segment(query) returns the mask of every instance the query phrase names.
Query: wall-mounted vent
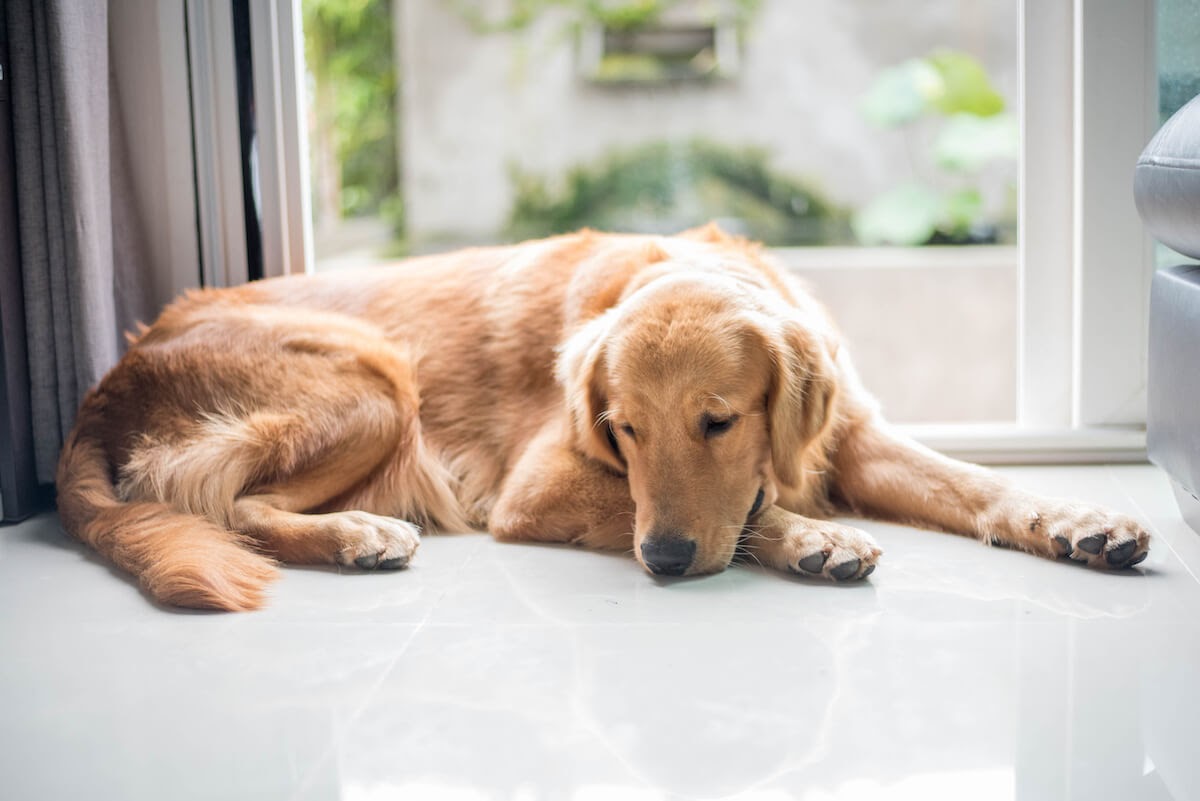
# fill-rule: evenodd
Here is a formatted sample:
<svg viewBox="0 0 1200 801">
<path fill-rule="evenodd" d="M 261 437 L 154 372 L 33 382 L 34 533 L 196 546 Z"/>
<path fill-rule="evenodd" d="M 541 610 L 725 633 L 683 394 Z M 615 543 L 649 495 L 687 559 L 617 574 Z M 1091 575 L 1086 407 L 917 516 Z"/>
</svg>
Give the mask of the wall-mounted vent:
<svg viewBox="0 0 1200 801">
<path fill-rule="evenodd" d="M 653 84 L 684 81 L 699 81 L 730 77 L 738 72 L 739 46 L 736 26 L 730 23 L 664 25 L 632 29 L 615 29 L 597 25 L 583 30 L 580 43 L 580 70 L 584 78 L 598 84 L 623 85 Z"/>
</svg>

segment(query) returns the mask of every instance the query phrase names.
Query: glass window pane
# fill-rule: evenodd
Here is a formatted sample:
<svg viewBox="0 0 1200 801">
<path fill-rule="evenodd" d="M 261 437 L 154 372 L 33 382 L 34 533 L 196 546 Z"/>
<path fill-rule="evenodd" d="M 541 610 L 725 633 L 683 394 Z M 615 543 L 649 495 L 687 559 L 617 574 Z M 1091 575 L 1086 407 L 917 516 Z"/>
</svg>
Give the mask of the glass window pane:
<svg viewBox="0 0 1200 801">
<path fill-rule="evenodd" d="M 1159 124 L 1163 123 L 1180 108 L 1200 93 L 1200 0 L 1158 0 L 1156 24 L 1159 100 Z M 1158 269 L 1193 260 L 1156 241 L 1155 246 L 1155 259 Z"/>
<path fill-rule="evenodd" d="M 924 422 L 1011 420 L 1015 417 L 1017 96 L 1017 3 L 1013 0 L 925 0 L 908 4 L 860 0 L 613 0 L 609 2 L 520 3 L 495 0 L 396 3 L 380 0 L 304 0 L 310 82 L 318 269 L 332 269 L 398 255 L 538 237 L 585 227 L 667 234 L 715 220 L 727 230 L 781 249 L 784 259 L 813 284 L 843 326 L 866 380 L 894 420 Z M 926 258 L 895 257 L 893 247 L 932 244 Z"/>
<path fill-rule="evenodd" d="M 1157 55 L 1158 63 L 1160 124 L 1200 92 L 1200 0 L 1157 0 Z"/>
<path fill-rule="evenodd" d="M 793 0 L 754 2 L 660 2 L 610 5 L 626 14 L 589 12 L 596 4 L 546 4 L 528 15 L 484 12 L 504 3 L 401 3 L 400 56 L 405 86 L 402 114 L 408 240 L 417 248 L 547 234 L 588 225 L 602 229 L 672 231 L 716 218 L 729 229 L 775 245 L 918 243 L 930 241 L 1013 240 L 1016 161 L 1016 9 L 1012 0 L 943 3 L 809 2 L 800 14 Z"/>
</svg>

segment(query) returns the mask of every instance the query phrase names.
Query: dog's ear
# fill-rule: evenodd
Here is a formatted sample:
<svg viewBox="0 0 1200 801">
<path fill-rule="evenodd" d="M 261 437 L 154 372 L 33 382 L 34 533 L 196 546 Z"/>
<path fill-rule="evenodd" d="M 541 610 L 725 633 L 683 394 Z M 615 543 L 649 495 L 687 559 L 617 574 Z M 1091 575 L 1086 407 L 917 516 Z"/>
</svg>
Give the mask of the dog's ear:
<svg viewBox="0 0 1200 801">
<path fill-rule="evenodd" d="M 798 321 L 786 320 L 768 337 L 772 368 L 772 375 L 767 404 L 773 465 L 776 476 L 785 485 L 797 488 L 803 481 L 803 456 L 807 448 L 824 434 L 834 417 L 837 386 L 833 361 L 834 351 L 821 333 L 809 330 Z"/>
<path fill-rule="evenodd" d="M 605 415 L 608 408 L 607 388 L 606 341 L 611 325 L 612 313 L 606 313 L 587 322 L 560 347 L 556 371 L 557 378 L 564 391 L 575 445 L 583 453 L 608 465 L 619 472 L 625 472 L 626 466 Z"/>
</svg>

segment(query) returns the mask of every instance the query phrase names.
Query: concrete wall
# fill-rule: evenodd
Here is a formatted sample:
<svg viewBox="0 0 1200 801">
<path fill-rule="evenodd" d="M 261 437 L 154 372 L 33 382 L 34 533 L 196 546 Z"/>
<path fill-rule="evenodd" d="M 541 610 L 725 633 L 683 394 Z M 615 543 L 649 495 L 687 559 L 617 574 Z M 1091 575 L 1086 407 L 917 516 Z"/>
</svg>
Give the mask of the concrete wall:
<svg viewBox="0 0 1200 801">
<path fill-rule="evenodd" d="M 904 3 L 881 0 L 763 0 L 745 36 L 740 74 L 730 80 L 655 88 L 595 86 L 578 77 L 574 43 L 564 36 L 564 17 L 549 14 L 524 33 L 478 35 L 443 2 L 396 0 L 398 56 L 401 64 L 404 188 L 410 233 L 417 242 L 447 234 L 452 239 L 491 239 L 507 217 L 511 199 L 508 165 L 553 177 L 616 146 L 700 136 L 727 144 L 767 146 L 778 169 L 808 179 L 839 204 L 857 206 L 895 182 L 926 173 L 913 167 L 921 151 L 919 138 L 873 129 L 862 120 L 856 105 L 880 69 L 942 45 L 964 50 L 980 58 L 1014 111 L 1017 98 L 1017 4 L 1011 0 L 924 0 Z M 991 175 L 987 189 L 993 206 L 1001 205 L 1008 175 Z M 491 0 L 497 12 L 508 5 L 504 0 Z"/>
</svg>

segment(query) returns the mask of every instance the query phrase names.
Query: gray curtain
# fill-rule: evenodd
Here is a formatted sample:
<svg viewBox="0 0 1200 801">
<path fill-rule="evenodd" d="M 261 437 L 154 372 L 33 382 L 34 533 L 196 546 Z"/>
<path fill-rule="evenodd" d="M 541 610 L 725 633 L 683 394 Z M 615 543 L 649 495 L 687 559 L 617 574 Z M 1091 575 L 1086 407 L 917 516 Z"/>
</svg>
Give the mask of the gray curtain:
<svg viewBox="0 0 1200 801">
<path fill-rule="evenodd" d="M 2 0 L 9 56 L 4 76 L 9 85 L 14 153 L 19 277 L 22 289 L 28 376 L 26 386 L 7 386 L 10 407 L 15 393 L 27 391 L 36 482 L 52 483 L 58 453 L 84 393 L 114 364 L 123 349 L 122 333 L 140 319 L 150 319 L 155 309 L 149 308 L 145 260 L 142 256 L 119 129 L 112 129 L 113 82 L 109 78 L 108 0 Z"/>
</svg>

